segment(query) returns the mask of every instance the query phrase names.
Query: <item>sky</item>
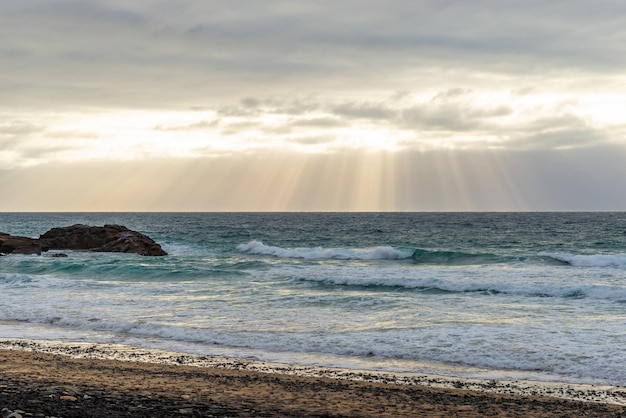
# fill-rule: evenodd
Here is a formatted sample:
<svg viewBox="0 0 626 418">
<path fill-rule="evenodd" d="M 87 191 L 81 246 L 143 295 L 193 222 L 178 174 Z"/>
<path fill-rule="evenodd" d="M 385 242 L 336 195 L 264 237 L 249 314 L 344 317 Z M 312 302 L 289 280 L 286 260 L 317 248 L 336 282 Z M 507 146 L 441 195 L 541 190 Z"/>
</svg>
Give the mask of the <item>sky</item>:
<svg viewBox="0 0 626 418">
<path fill-rule="evenodd" d="M 626 210 L 626 2 L 619 0 L 456 0 L 344 0 L 340 1 L 214 0 L 24 0 L 0 2 L 0 211 L 481 211 Z"/>
</svg>

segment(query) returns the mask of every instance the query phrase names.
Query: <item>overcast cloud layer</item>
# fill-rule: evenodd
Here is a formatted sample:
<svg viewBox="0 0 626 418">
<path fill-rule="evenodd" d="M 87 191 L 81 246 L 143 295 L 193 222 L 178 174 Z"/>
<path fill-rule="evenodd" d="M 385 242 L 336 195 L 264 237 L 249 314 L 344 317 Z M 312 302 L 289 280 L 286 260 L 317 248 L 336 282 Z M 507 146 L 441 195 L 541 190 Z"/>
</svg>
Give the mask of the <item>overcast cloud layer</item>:
<svg viewBox="0 0 626 418">
<path fill-rule="evenodd" d="M 359 0 L 302 2 L 298 1 L 98 1 L 21 0 L 0 3 L 0 191 L 4 196 L 0 210 L 600 210 L 626 210 L 624 187 L 626 90 L 626 4 L 622 1 L 388 1 Z M 108 200 L 80 196 L 85 188 L 115 190 Z M 154 180 L 156 166 L 161 186 L 140 187 Z M 67 191 L 55 195 L 47 182 Z M 117 170 L 127 177 L 101 174 Z"/>
</svg>

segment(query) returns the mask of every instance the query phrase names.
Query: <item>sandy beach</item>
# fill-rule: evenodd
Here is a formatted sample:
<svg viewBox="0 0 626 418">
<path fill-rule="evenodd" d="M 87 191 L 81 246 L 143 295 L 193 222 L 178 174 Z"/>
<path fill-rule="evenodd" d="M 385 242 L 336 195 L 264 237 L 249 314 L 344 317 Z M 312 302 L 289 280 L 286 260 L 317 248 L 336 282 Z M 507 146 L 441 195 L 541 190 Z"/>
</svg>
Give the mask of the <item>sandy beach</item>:
<svg viewBox="0 0 626 418">
<path fill-rule="evenodd" d="M 287 366 L 264 366 L 262 362 L 214 357 L 184 355 L 118 346 L 3 340 L 0 346 L 0 405 L 5 416 L 16 410 L 21 416 L 56 417 L 171 417 L 175 416 L 206 417 L 459 417 L 495 416 L 578 417 L 582 416 L 615 417 L 626 416 L 626 406 L 617 404 L 626 393 L 618 388 L 607 388 L 537 385 L 535 389 L 524 388 L 523 383 L 486 382 L 480 391 L 476 382 L 449 380 L 451 387 L 443 387 L 446 379 L 431 379 L 430 385 L 400 377 L 395 381 L 383 374 Z M 533 396 L 539 387 L 558 396 Z"/>
</svg>

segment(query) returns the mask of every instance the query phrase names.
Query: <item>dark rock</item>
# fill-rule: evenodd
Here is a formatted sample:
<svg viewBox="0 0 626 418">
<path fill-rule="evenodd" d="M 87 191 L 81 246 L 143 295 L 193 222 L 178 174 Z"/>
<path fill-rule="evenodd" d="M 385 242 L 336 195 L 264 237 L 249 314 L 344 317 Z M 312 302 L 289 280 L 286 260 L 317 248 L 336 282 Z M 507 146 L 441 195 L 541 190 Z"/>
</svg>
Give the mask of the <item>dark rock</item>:
<svg viewBox="0 0 626 418">
<path fill-rule="evenodd" d="M 0 233 L 0 255 L 11 254 L 35 254 L 39 255 L 43 252 L 50 250 L 83 250 L 101 252 L 113 252 L 134 253 L 147 256 L 162 256 L 167 254 L 159 245 L 147 236 L 119 225 L 106 225 L 102 227 L 82 225 L 78 224 L 72 226 L 52 229 L 41 236 L 37 239 Z M 65 257 L 68 255 L 61 253 L 54 253 L 51 257 Z"/>
<path fill-rule="evenodd" d="M 40 255 L 43 249 L 41 244 L 38 240 L 26 237 L 18 236 L 14 236 L 4 233 L 0 233 L 0 254 L 33 254 Z"/>
<path fill-rule="evenodd" d="M 113 252 L 134 253 L 146 256 L 163 256 L 168 254 L 157 243 L 147 236 L 120 225 L 106 225 L 102 227 L 78 224 L 68 227 L 53 228 L 39 237 L 39 241 L 44 248 L 58 250 L 86 250 L 98 252 Z"/>
</svg>

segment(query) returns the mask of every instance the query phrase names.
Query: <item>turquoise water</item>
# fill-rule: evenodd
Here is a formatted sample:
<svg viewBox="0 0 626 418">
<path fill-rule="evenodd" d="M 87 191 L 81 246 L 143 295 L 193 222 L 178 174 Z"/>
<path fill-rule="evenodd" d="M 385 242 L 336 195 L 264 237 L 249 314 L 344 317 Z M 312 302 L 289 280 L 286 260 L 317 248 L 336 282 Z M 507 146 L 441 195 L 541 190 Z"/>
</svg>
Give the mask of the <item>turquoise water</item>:
<svg viewBox="0 0 626 418">
<path fill-rule="evenodd" d="M 223 354 L 305 364 L 433 373 L 466 377 L 521 378 L 626 385 L 626 356 L 622 355 L 626 340 L 626 213 L 372 213 L 362 214 L 304 213 L 236 213 L 224 214 L 140 213 L 66 214 L 4 213 L 0 215 L 0 232 L 36 237 L 54 226 L 119 223 L 153 237 L 171 255 L 164 257 L 142 257 L 137 255 L 69 252 L 67 258 L 16 255 L 0 257 L 0 336 L 76 341 L 111 342 L 207 354 Z"/>
</svg>

